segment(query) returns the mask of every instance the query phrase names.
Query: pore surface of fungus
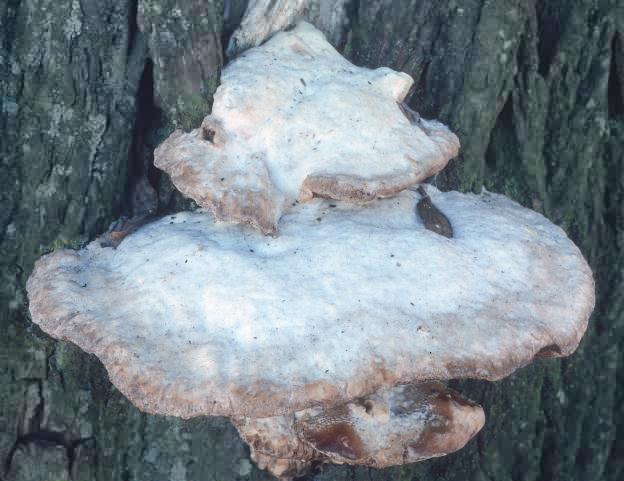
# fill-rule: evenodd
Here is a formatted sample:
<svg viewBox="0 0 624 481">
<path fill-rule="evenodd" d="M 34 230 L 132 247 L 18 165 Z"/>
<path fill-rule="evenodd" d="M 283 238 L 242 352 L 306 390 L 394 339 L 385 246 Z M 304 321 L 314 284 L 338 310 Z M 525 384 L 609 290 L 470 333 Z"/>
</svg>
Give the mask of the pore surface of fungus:
<svg viewBox="0 0 624 481">
<path fill-rule="evenodd" d="M 222 220 L 252 224 L 268 234 L 275 234 L 279 217 L 297 201 L 308 201 L 314 196 L 359 202 L 390 196 L 419 182 L 441 170 L 458 152 L 459 140 L 447 127 L 436 121 L 412 118 L 401 105 L 414 81 L 409 75 L 386 68 L 370 69 L 354 66 L 340 55 L 325 39 L 322 32 L 302 21 L 293 30 L 278 33 L 263 45 L 246 51 L 224 69 L 211 112 L 199 128 L 189 133 L 175 131 L 155 152 L 155 165 L 169 174 L 178 189 Z"/>
<path fill-rule="evenodd" d="M 463 378 L 500 379 L 538 356 L 558 356 L 572 353 L 582 336 L 594 301 L 592 274 L 579 251 L 559 228 L 540 215 L 496 194 L 440 193 L 430 188 L 431 198 L 448 216 L 455 230 L 452 240 L 424 229 L 414 212 L 418 195 L 411 191 L 361 207 L 345 206 L 318 199 L 285 214 L 279 238 L 267 237 L 248 227 L 215 221 L 203 213 L 180 213 L 146 225 L 126 237 L 117 249 L 103 247 L 96 241 L 80 252 L 60 250 L 39 259 L 27 286 L 33 320 L 54 337 L 70 340 L 101 358 L 114 384 L 142 410 L 185 417 L 204 414 L 252 417 L 276 416 L 316 406 L 329 407 L 394 385 L 418 381 Z"/>
</svg>

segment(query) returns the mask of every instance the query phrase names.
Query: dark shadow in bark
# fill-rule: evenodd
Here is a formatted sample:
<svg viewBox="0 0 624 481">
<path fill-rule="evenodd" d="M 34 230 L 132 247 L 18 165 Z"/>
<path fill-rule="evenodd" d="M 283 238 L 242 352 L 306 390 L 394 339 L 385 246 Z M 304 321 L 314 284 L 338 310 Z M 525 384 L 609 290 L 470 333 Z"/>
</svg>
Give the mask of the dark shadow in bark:
<svg viewBox="0 0 624 481">
<path fill-rule="evenodd" d="M 622 40 L 618 34 L 615 34 L 611 46 L 611 57 L 608 88 L 608 112 L 609 118 L 614 118 L 624 116 L 624 86 L 618 72 L 624 72 L 624 65 L 619 65 L 617 53 L 621 51 L 622 59 L 624 59 L 624 50 L 622 50 Z"/>
</svg>

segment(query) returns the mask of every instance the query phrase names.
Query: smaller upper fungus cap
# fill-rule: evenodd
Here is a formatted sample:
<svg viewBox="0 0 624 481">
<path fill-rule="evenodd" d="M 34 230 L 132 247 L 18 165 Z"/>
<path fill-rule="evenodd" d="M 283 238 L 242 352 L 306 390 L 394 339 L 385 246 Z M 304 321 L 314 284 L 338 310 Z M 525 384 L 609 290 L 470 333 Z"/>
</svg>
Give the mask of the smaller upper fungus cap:
<svg viewBox="0 0 624 481">
<path fill-rule="evenodd" d="M 225 67 L 215 96 L 211 115 L 205 118 L 200 128 L 188 133 L 177 131 L 155 150 L 155 165 L 169 174 L 179 190 L 213 212 L 218 219 L 252 224 L 266 233 L 275 233 L 280 216 L 297 201 L 308 201 L 314 196 L 360 202 L 393 195 L 440 171 L 458 152 L 459 142 L 456 136 L 441 123 L 423 120 L 416 123 L 407 118 L 401 105 L 414 81 L 409 75 L 386 68 L 371 69 L 356 67 L 341 56 L 314 27 L 302 21 L 293 30 L 278 33 L 263 45 L 249 50 Z"/>
<path fill-rule="evenodd" d="M 217 222 L 203 213 L 180 213 L 149 224 L 129 235 L 115 250 L 94 242 L 82 251 L 59 250 L 38 260 L 27 285 L 32 319 L 53 337 L 72 341 L 101 359 L 114 383 L 137 407 L 149 412 L 186 417 L 209 414 L 245 417 L 274 416 L 316 406 L 330 407 L 397 384 L 460 378 L 501 379 L 538 356 L 571 354 L 582 337 L 595 300 L 592 274 L 580 252 L 561 230 L 540 215 L 498 195 L 470 195 L 429 191 L 433 200 L 452 222 L 455 238 L 449 239 L 426 230 L 413 211 L 419 196 L 410 190 L 359 208 L 318 199 L 299 206 L 285 216 L 280 236 L 272 239 L 246 226 Z"/>
</svg>

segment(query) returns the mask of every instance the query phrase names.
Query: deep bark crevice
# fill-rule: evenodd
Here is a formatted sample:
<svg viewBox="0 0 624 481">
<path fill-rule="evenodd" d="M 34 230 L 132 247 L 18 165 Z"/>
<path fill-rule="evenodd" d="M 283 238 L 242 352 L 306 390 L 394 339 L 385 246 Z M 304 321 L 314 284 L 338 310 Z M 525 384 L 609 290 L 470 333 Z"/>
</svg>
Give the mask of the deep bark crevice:
<svg viewBox="0 0 624 481">
<path fill-rule="evenodd" d="M 128 453 L 124 451 L 122 458 L 121 477 L 121 481 L 130 481 L 131 479 L 130 473 L 128 465 Z"/>
<path fill-rule="evenodd" d="M 546 77 L 553 62 L 555 57 L 565 21 L 568 15 L 566 11 L 571 8 L 562 8 L 555 2 L 548 0 L 537 0 L 536 6 L 538 34 L 538 54 L 539 58 L 538 71 L 542 77 Z"/>
<path fill-rule="evenodd" d="M 507 98 L 495 122 L 488 145 L 485 156 L 485 167 L 484 180 L 487 188 L 491 188 L 494 183 L 489 177 L 496 175 L 498 165 L 498 160 L 506 159 L 505 151 L 508 147 L 512 149 L 513 139 L 513 112 L 513 93 L 509 93 Z"/>
<path fill-rule="evenodd" d="M 153 162 L 154 136 L 163 123 L 163 114 L 156 104 L 154 96 L 154 65 L 151 58 L 146 58 L 136 97 L 136 114 L 128 163 L 127 193 L 124 214 L 130 216 L 135 216 L 153 212 L 154 207 L 153 203 L 157 201 L 153 194 L 157 192 L 160 181 L 160 171 L 154 167 Z"/>
<path fill-rule="evenodd" d="M 224 0 L 223 5 L 223 23 L 221 33 L 221 43 L 222 55 L 225 60 L 227 57 L 226 52 L 231 36 L 240 25 L 248 4 L 248 0 Z"/>
<path fill-rule="evenodd" d="M 349 41 L 352 33 L 357 26 L 359 20 L 360 0 L 347 0 L 345 4 L 345 20 L 342 31 L 340 35 L 340 43 L 336 47 L 339 52 L 343 52 Z"/>
<path fill-rule="evenodd" d="M 620 72 L 624 72 L 624 65 L 619 65 L 618 53 L 622 47 L 622 41 L 617 32 L 613 38 L 611 45 L 611 55 L 608 86 L 608 112 L 609 118 L 616 118 L 624 116 L 624 99 L 623 95 L 624 89 L 624 79 L 620 78 Z M 622 59 L 624 59 L 624 50 L 622 53 Z"/>
<path fill-rule="evenodd" d="M 136 38 L 139 33 L 139 29 L 137 21 L 138 15 L 138 4 L 139 0 L 130 0 L 129 4 L 128 17 L 128 34 L 127 53 L 130 54 L 134 47 L 136 40 Z"/>
<path fill-rule="evenodd" d="M 38 444 L 44 446 L 48 446 L 53 445 L 63 447 L 66 451 L 68 463 L 67 469 L 70 474 L 76 458 L 76 450 L 78 446 L 93 439 L 92 437 L 84 438 L 76 437 L 66 432 L 59 432 L 47 430 L 39 430 L 22 435 L 18 438 L 9 455 L 6 461 L 5 470 L 5 477 L 9 473 L 15 452 L 20 446 L 24 446 L 30 444 Z"/>
<path fill-rule="evenodd" d="M 65 449 L 67 460 L 67 470 L 70 474 L 76 458 L 76 448 L 83 443 L 95 439 L 91 437 L 82 438 L 77 435 L 62 431 L 57 431 L 41 428 L 44 421 L 45 399 L 43 392 L 43 383 L 41 379 L 33 380 L 37 385 L 38 402 L 30 418 L 21 420 L 21 424 L 27 425 L 26 432 L 18 433 L 17 437 L 6 458 L 4 464 L 3 477 L 7 477 L 11 470 L 14 456 L 16 452 L 20 447 L 32 444 L 40 445 L 44 447 L 53 445 L 62 447 Z"/>
<path fill-rule="evenodd" d="M 5 30 L 1 38 L 2 38 L 3 47 L 6 53 L 11 54 L 12 48 L 15 38 L 16 17 L 18 16 L 21 4 L 21 0 L 6 0 L 6 2 L 3 14 L 4 18 L 2 23 Z"/>
</svg>

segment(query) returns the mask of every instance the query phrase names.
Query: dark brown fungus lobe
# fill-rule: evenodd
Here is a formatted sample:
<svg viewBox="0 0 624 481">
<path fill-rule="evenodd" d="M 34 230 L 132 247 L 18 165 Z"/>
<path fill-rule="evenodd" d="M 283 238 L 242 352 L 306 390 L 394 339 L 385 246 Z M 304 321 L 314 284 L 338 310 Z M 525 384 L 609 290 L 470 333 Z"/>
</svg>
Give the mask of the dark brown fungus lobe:
<svg viewBox="0 0 624 481">
<path fill-rule="evenodd" d="M 476 404 L 438 382 L 421 382 L 382 390 L 346 403 L 327 408 L 315 407 L 288 415 L 265 418 L 240 418 L 232 420 L 242 437 L 251 446 L 251 456 L 261 468 L 269 471 L 283 480 L 291 479 L 313 462 L 332 462 L 375 467 L 385 467 L 417 461 L 450 453 L 463 447 L 483 426 L 484 416 L 482 409 Z"/>
<path fill-rule="evenodd" d="M 351 425 L 346 422 L 342 422 L 337 424 L 325 426 L 317 430 L 311 429 L 305 431 L 305 440 L 317 450 L 325 454 L 337 456 L 350 460 L 355 460 L 360 459 L 366 454 L 361 440 Z"/>
<path fill-rule="evenodd" d="M 423 382 L 386 389 L 342 405 L 319 411 L 303 411 L 296 415 L 295 430 L 299 438 L 305 443 L 334 462 L 366 465 L 376 467 L 386 467 L 443 455 L 461 448 L 477 433 L 484 423 L 484 414 L 480 407 L 438 382 Z"/>
<path fill-rule="evenodd" d="M 431 385 L 428 400 L 432 408 L 432 422 L 428 424 L 416 442 L 407 445 L 406 454 L 406 462 L 413 462 L 443 455 L 459 450 L 481 429 L 484 419 L 480 423 L 479 420 L 471 426 L 457 413 L 472 409 L 478 417 L 482 412 L 477 404 L 465 398 L 455 391 L 449 389 L 438 383 L 427 383 Z"/>
</svg>

